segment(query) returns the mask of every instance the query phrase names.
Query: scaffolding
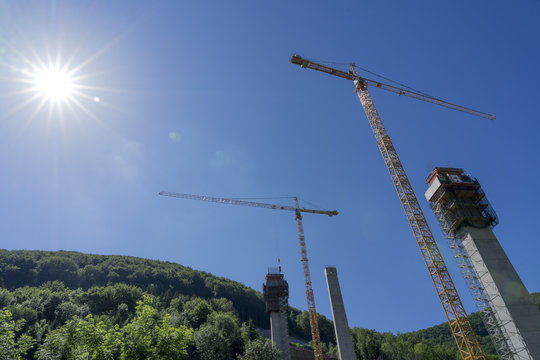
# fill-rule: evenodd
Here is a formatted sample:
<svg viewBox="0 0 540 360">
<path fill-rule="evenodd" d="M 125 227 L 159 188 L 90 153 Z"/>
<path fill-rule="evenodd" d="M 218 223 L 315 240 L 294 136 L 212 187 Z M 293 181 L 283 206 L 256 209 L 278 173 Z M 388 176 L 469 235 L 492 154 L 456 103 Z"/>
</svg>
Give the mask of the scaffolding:
<svg viewBox="0 0 540 360">
<path fill-rule="evenodd" d="M 271 315 L 271 326 L 272 340 L 281 352 L 281 359 L 291 360 L 288 329 L 288 299 L 289 293 L 288 284 L 283 275 L 277 268 L 269 268 L 265 284 L 263 284 L 263 294 L 266 301 L 266 312 Z"/>
<path fill-rule="evenodd" d="M 458 266 L 475 302 L 487 330 L 499 355 L 502 360 L 533 360 L 526 345 L 492 279 L 477 250 L 467 250 L 463 243 L 463 236 L 459 230 L 461 226 L 465 225 L 477 228 L 495 227 L 498 223 L 498 218 L 482 190 L 478 181 L 465 174 L 462 169 L 448 168 L 435 168 L 426 181 L 431 185 L 426 193 L 426 197 L 444 233 Z M 492 291 L 485 291 L 487 286 Z"/>
</svg>

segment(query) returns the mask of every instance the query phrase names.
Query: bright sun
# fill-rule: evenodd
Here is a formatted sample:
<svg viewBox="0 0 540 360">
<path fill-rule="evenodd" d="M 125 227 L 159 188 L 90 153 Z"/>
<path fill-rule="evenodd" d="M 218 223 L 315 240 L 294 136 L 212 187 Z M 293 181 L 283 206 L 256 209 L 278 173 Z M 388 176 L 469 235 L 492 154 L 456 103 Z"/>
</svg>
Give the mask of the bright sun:
<svg viewBox="0 0 540 360">
<path fill-rule="evenodd" d="M 56 112 L 62 120 L 64 116 L 64 111 L 67 107 L 74 115 L 76 108 L 82 109 L 85 113 L 91 115 L 83 102 L 84 100 L 98 102 L 100 98 L 91 96 L 85 92 L 94 90 L 96 88 L 80 83 L 89 75 L 81 75 L 80 70 L 87 64 L 85 63 L 75 67 L 71 67 L 71 61 L 62 64 L 59 57 L 55 62 L 51 60 L 47 63 L 39 59 L 33 62 L 27 60 L 28 68 L 20 70 L 24 77 L 20 81 L 28 85 L 22 92 L 32 94 L 29 98 L 19 106 L 21 107 L 32 102 L 37 102 L 37 106 L 32 116 L 36 116 L 43 107 L 49 107 L 49 118 Z"/>
<path fill-rule="evenodd" d="M 21 100 L 7 113 L 12 114 L 32 105 L 36 105 L 28 119 L 27 123 L 31 122 L 34 118 L 46 115 L 48 120 L 58 120 L 62 124 L 67 116 L 77 119 L 83 114 L 99 121 L 91 110 L 90 103 L 102 103 L 101 97 L 97 96 L 100 92 L 112 90 L 104 87 L 92 85 L 87 83 L 102 73 L 95 73 L 89 72 L 90 66 L 106 49 L 109 45 L 87 57 L 78 54 L 77 50 L 70 56 L 62 56 L 60 43 L 55 55 L 48 48 L 43 56 L 39 56 L 35 51 L 28 49 L 31 56 L 26 55 L 17 48 L 9 48 L 17 57 L 13 64 L 0 62 L 0 68 L 7 65 L 13 73 L 13 78 L 7 78 L 16 84 L 10 94 Z M 83 62 L 76 59 L 83 57 Z"/>
<path fill-rule="evenodd" d="M 75 87 L 74 78 L 67 72 L 61 69 L 51 67 L 47 68 L 41 69 L 32 75 L 35 81 L 35 90 L 43 97 L 52 102 L 64 102 L 69 100 L 74 95 Z"/>
</svg>

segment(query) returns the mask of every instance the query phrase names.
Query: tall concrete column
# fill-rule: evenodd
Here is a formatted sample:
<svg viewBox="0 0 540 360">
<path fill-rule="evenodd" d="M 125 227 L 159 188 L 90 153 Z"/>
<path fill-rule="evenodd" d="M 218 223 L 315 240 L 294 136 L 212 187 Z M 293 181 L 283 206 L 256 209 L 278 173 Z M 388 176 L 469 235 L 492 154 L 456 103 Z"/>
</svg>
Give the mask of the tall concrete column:
<svg viewBox="0 0 540 360">
<path fill-rule="evenodd" d="M 263 292 L 266 302 L 266 309 L 268 314 L 270 314 L 271 336 L 271 341 L 281 353 L 281 360 L 291 360 L 288 327 L 288 284 L 284 277 L 284 275 L 280 273 L 278 269 L 270 269 L 266 277 L 266 282 L 263 286 Z"/>
<path fill-rule="evenodd" d="M 504 326 L 515 348 L 519 348 L 519 333 L 523 339 L 533 359 L 540 359 L 540 311 L 534 302 L 496 237 L 490 228 L 477 228 L 469 226 L 462 226 L 458 231 L 465 249 L 489 299 L 501 318 Z"/>
<path fill-rule="evenodd" d="M 348 323 L 337 274 L 337 269 L 332 266 L 327 266 L 325 269 L 325 273 L 330 300 L 338 349 L 340 360 L 355 360 L 356 358 L 349 329 Z"/>
<path fill-rule="evenodd" d="M 290 360 L 290 350 L 287 319 L 281 312 L 270 312 L 271 336 L 271 340 L 275 345 L 277 349 L 281 351 L 281 360 Z"/>
<path fill-rule="evenodd" d="M 498 218 L 488 201 L 478 181 L 465 173 L 463 169 L 436 167 L 427 179 L 429 186 L 425 195 L 450 243 L 455 252 L 455 256 L 477 304 L 487 329 L 501 358 L 505 360 L 532 360 L 540 359 L 540 311 L 534 302 L 492 230 L 498 223 Z"/>
</svg>

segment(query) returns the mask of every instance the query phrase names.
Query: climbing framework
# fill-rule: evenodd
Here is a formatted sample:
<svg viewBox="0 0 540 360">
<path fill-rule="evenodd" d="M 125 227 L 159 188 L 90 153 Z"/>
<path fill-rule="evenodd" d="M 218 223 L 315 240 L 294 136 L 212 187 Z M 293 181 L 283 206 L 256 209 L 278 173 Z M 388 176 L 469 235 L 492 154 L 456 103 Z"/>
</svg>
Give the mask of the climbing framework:
<svg viewBox="0 0 540 360">
<path fill-rule="evenodd" d="M 529 360 L 535 358 L 534 353 L 540 353 L 540 312 L 534 304 L 527 291 L 491 229 L 498 224 L 498 219 L 476 179 L 464 174 L 463 169 L 438 167 L 433 170 L 427 180 L 429 187 L 425 195 L 431 206 L 454 252 L 454 256 L 472 294 L 483 320 L 501 359 L 508 360 Z"/>
<path fill-rule="evenodd" d="M 271 333 L 271 339 L 281 353 L 281 360 L 291 360 L 288 327 L 288 298 L 289 294 L 287 281 L 284 279 L 284 275 L 276 269 L 269 269 L 263 288 L 263 293 L 266 303 L 266 312 L 270 315 Z"/>
</svg>

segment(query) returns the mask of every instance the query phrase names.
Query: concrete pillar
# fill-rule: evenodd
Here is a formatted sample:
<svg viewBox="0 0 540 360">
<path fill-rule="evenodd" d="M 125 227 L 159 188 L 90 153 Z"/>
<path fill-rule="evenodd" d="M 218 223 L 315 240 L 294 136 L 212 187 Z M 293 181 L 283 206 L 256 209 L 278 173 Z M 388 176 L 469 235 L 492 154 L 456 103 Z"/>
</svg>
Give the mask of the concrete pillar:
<svg viewBox="0 0 540 360">
<path fill-rule="evenodd" d="M 281 353 L 281 360 L 291 360 L 290 351 L 288 328 L 287 318 L 284 316 L 283 312 L 270 312 L 271 336 L 271 341 Z"/>
<path fill-rule="evenodd" d="M 270 316 L 271 332 L 271 341 L 281 353 L 281 360 L 291 360 L 288 327 L 288 284 L 280 270 L 271 268 L 266 276 L 266 281 L 263 285 L 263 294 L 266 301 L 266 308 L 267 312 Z"/>
<path fill-rule="evenodd" d="M 469 226 L 462 226 L 458 232 L 464 247 L 489 299 L 503 321 L 504 325 L 511 337 L 510 339 L 519 349 L 519 340 L 516 328 L 518 329 L 533 359 L 540 359 L 540 312 L 504 251 L 494 234 L 490 228 L 477 228 Z"/>
<path fill-rule="evenodd" d="M 338 278 L 336 268 L 328 265 L 325 269 L 325 273 L 330 300 L 338 349 L 340 360 L 354 360 L 356 359 L 348 324 Z"/>
<path fill-rule="evenodd" d="M 472 266 L 472 272 L 464 271 L 466 281 L 475 278 L 469 285 L 474 293 L 481 289 L 482 295 L 475 299 L 482 309 L 487 300 L 491 313 L 481 312 L 487 316 L 483 319 L 502 359 L 540 359 L 540 311 L 535 304 L 492 230 L 498 223 L 498 219 L 478 181 L 465 173 L 463 169 L 437 167 L 432 171 L 427 180 L 429 187 L 425 194 L 443 230 L 455 249 L 463 249 L 466 261 L 464 267 L 460 266 L 462 270 Z M 460 250 L 456 259 L 463 255 Z M 490 322 L 493 317 L 494 323 Z"/>
</svg>

